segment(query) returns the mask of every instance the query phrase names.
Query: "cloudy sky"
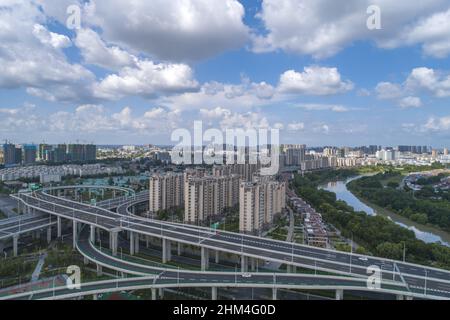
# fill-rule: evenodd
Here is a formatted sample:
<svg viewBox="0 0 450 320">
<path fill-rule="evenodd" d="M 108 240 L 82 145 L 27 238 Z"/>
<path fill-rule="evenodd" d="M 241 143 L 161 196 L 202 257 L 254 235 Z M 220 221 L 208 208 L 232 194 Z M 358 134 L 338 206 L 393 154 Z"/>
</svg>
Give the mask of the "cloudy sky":
<svg viewBox="0 0 450 320">
<path fill-rule="evenodd" d="M 282 142 L 313 145 L 418 144 L 439 147 L 450 146 L 450 5 L 449 0 L 217 0 L 88 0 L 0 0 L 0 138 L 18 143 L 94 142 L 100 144 L 170 144 L 170 134 L 177 128 L 191 129 L 194 120 L 202 120 L 206 128 L 280 128 Z M 369 5 L 378 5 L 381 15 L 381 29 L 370 30 L 367 26 Z M 74 4 L 80 8 L 80 27 L 73 29 L 76 15 L 68 8 Z"/>
</svg>

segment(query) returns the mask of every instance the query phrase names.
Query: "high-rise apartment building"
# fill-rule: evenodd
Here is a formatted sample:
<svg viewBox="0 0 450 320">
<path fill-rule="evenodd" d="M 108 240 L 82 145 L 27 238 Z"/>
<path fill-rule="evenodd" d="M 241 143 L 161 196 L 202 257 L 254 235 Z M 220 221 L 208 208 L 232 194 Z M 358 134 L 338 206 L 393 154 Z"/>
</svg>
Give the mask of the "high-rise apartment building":
<svg viewBox="0 0 450 320">
<path fill-rule="evenodd" d="M 432 152 L 432 159 L 437 159 L 438 155 L 438 151 L 435 149 L 433 149 Z"/>
<path fill-rule="evenodd" d="M 53 159 L 54 157 L 54 162 L 59 163 L 63 163 L 67 161 L 67 145 L 63 144 L 59 144 L 59 145 L 55 147 L 54 152 Z"/>
<path fill-rule="evenodd" d="M 85 150 L 83 145 L 77 144 L 69 144 L 68 147 L 68 157 L 70 161 L 75 162 L 80 162 L 84 161 L 84 154 Z"/>
<path fill-rule="evenodd" d="M 300 166 L 303 161 L 305 160 L 306 150 L 306 145 L 299 145 L 297 146 L 288 146 L 288 147 L 284 149 L 286 154 L 286 166 Z"/>
<path fill-rule="evenodd" d="M 46 144 L 41 144 L 39 145 L 38 156 L 38 160 L 44 162 L 49 161 L 49 154 L 52 150 L 54 148 L 50 145 Z"/>
<path fill-rule="evenodd" d="M 253 176 L 258 173 L 261 168 L 261 164 L 231 164 L 233 165 L 214 166 L 212 170 L 212 175 L 218 177 L 222 176 L 237 175 L 245 181 L 252 181 Z"/>
<path fill-rule="evenodd" d="M 222 214 L 225 208 L 233 207 L 237 205 L 239 200 L 239 188 L 240 178 L 238 175 L 220 176 L 199 176 L 185 175 L 185 185 L 184 189 L 185 195 L 185 222 L 191 223 L 195 224 L 206 220 L 208 217 L 215 216 Z"/>
<path fill-rule="evenodd" d="M 266 177 L 262 178 L 257 178 L 252 182 L 245 182 L 241 183 L 240 188 L 239 202 L 240 204 L 240 213 L 239 224 L 240 232 L 247 233 L 255 233 L 262 230 L 265 225 L 269 225 L 273 223 L 273 219 L 275 215 L 281 213 L 286 206 L 286 184 L 283 182 L 279 182 Z"/>
<path fill-rule="evenodd" d="M 184 200 L 184 179 L 183 174 L 179 173 L 169 173 L 165 174 L 161 174 L 155 175 L 150 178 L 149 193 L 150 191 L 149 205 L 149 209 L 151 213 L 155 213 L 161 210 L 165 210 L 176 207 L 182 207 Z"/>
<path fill-rule="evenodd" d="M 36 162 L 37 154 L 37 147 L 34 145 L 24 145 L 23 148 L 23 164 L 26 165 L 30 165 L 35 163 Z"/>
<path fill-rule="evenodd" d="M 86 144 L 88 145 L 83 145 L 83 161 L 95 161 L 96 159 L 97 148 L 95 145 L 91 144 Z"/>
<path fill-rule="evenodd" d="M 19 156 L 19 152 L 17 152 L 18 147 L 17 149 L 14 144 L 6 143 L 3 146 L 3 154 L 4 162 L 5 166 L 11 166 L 13 165 L 20 164 L 22 160 L 21 157 L 21 151 L 20 154 L 20 158 Z"/>
</svg>

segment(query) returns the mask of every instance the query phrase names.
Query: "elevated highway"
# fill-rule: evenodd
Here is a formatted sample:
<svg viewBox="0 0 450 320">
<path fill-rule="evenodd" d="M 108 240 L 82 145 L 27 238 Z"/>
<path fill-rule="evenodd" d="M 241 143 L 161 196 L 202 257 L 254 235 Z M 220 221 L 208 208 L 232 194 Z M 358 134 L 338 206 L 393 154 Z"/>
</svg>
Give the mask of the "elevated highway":
<svg viewBox="0 0 450 320">
<path fill-rule="evenodd" d="M 366 282 L 369 266 L 377 266 L 381 269 L 383 281 L 392 281 L 405 287 L 411 295 L 416 295 L 424 297 L 438 297 L 446 299 L 450 299 L 450 272 L 444 270 L 391 260 L 345 253 L 257 237 L 213 230 L 196 226 L 156 221 L 134 216 L 130 210 L 132 206 L 149 200 L 144 193 L 126 199 L 124 203 L 117 206 L 117 213 L 95 206 L 87 205 L 43 192 L 36 192 L 16 196 L 24 205 L 33 209 L 59 218 L 70 219 L 73 223 L 74 237 L 74 247 L 77 247 L 77 241 L 79 225 L 91 225 L 91 234 L 96 227 L 111 233 L 111 247 L 113 255 L 117 255 L 117 239 L 118 233 L 123 232 L 130 234 L 132 246 L 129 251 L 133 253 L 141 240 L 146 237 L 158 238 L 162 240 L 163 248 L 163 263 L 170 259 L 170 249 L 171 243 L 178 243 L 196 246 L 201 249 L 202 270 L 207 271 L 210 252 L 225 252 L 241 256 L 241 272 L 247 272 L 250 261 L 256 259 L 281 263 L 293 267 L 300 267 L 358 278 Z"/>
</svg>

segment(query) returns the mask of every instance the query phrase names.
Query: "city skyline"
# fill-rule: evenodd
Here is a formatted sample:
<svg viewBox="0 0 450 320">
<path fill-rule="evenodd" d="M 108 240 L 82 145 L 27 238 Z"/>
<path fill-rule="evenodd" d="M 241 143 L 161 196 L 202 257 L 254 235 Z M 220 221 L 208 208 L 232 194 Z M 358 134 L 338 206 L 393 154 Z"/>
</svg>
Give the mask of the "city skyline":
<svg viewBox="0 0 450 320">
<path fill-rule="evenodd" d="M 188 9 L 182 1 L 167 3 L 137 1 L 126 6 L 118 1 L 112 1 L 106 6 L 96 1 L 27 1 L 12 1 L 9 10 L 0 8 L 0 16 L 7 30 L 17 30 L 15 37 L 9 37 L 7 32 L 0 32 L 0 60 L 3 71 L 0 75 L 1 119 L 0 138 L 24 143 L 33 137 L 33 142 L 88 141 L 97 144 L 171 144 L 170 134 L 176 128 L 190 128 L 195 120 L 201 120 L 213 128 L 265 127 L 280 128 L 281 143 L 305 143 L 309 145 L 387 145 L 416 144 L 444 148 L 450 137 L 450 115 L 446 108 L 450 94 L 450 74 L 448 21 L 450 5 L 443 0 L 412 6 L 405 0 L 394 6 L 382 1 L 352 1 L 350 6 L 333 5 L 332 16 L 327 1 L 271 0 L 211 1 L 194 4 Z M 68 29 L 66 9 L 77 2 L 81 10 L 81 28 Z M 380 7 L 381 30 L 367 28 L 368 8 L 371 3 Z M 133 21 L 136 29 L 128 29 L 114 21 Z M 156 17 L 170 21 L 174 28 L 165 28 Z M 148 16 L 131 12 L 151 12 Z"/>
</svg>

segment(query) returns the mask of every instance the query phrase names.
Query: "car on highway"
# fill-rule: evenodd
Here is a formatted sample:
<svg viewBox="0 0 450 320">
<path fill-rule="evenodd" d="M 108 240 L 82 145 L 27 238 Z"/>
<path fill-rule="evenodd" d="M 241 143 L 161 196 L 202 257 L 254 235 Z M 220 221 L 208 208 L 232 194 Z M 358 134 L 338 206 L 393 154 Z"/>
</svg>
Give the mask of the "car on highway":
<svg viewBox="0 0 450 320">
<path fill-rule="evenodd" d="M 250 278 L 253 276 L 249 273 L 245 273 L 241 276 L 244 278 Z"/>
<path fill-rule="evenodd" d="M 369 261 L 368 260 L 368 258 L 366 257 L 359 257 L 359 260 L 365 262 Z"/>
</svg>

